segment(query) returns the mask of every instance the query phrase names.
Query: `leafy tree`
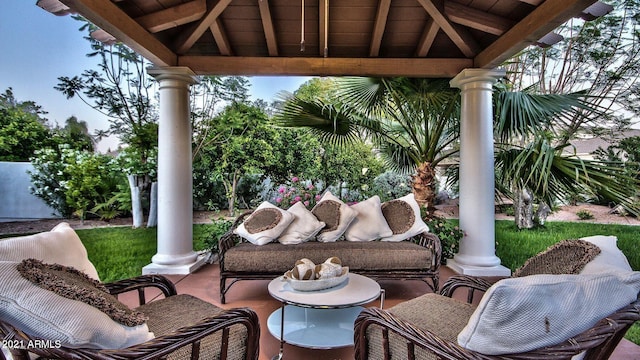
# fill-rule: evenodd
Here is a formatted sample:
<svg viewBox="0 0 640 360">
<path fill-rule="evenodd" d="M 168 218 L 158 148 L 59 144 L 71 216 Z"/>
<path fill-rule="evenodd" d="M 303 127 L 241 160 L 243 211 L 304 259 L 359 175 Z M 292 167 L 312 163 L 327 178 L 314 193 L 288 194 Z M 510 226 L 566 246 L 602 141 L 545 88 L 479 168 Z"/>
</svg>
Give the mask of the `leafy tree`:
<svg viewBox="0 0 640 360">
<path fill-rule="evenodd" d="M 95 148 L 96 142 L 93 136 L 90 135 L 86 121 L 78 120 L 75 116 L 71 116 L 66 121 L 64 127 L 57 128 L 53 130 L 53 142 L 60 144 L 69 144 L 71 148 L 93 152 Z"/>
<path fill-rule="evenodd" d="M 220 181 L 224 186 L 230 214 L 234 214 L 237 188 L 240 179 L 247 174 L 264 173 L 264 169 L 274 166 L 274 162 L 272 141 L 277 135 L 276 130 L 268 124 L 268 120 L 265 113 L 258 108 L 244 103 L 232 103 L 226 107 L 224 111 L 209 121 L 210 130 L 207 136 L 214 136 L 216 140 L 209 142 L 209 146 L 202 148 L 194 162 L 194 173 L 198 173 L 196 178 L 211 181 Z"/>
<path fill-rule="evenodd" d="M 143 168 L 157 150 L 157 112 L 150 96 L 154 80 L 146 74 L 145 68 L 149 65 L 146 60 L 122 43 L 105 44 L 87 35 L 86 39 L 90 42 L 92 52 L 87 56 L 99 58 L 98 70 L 90 69 L 79 75 L 71 77 L 63 76 L 58 78 L 59 82 L 54 88 L 70 98 L 77 97 L 91 107 L 109 118 L 110 126 L 108 131 L 101 132 L 98 136 L 117 135 L 121 142 L 134 149 L 133 153 L 140 157 L 132 163 L 140 164 Z M 149 192 L 155 179 L 151 174 L 142 174 L 137 169 L 130 179 L 133 209 L 141 209 L 142 198 L 136 195 Z M 91 32 L 97 27 L 77 15 L 73 18 L 85 22 L 79 30 Z M 135 227 L 142 226 L 142 212 L 134 211 L 133 221 Z M 149 224 L 153 224 L 154 220 L 150 218 Z"/>
<path fill-rule="evenodd" d="M 41 108 L 31 101 L 25 102 L 20 102 L 15 99 L 11 88 L 8 88 L 4 93 L 0 95 L 0 161 L 28 161 L 35 151 L 50 144 L 51 131 L 46 125 L 46 119 L 41 118 L 39 115 L 44 113 Z"/>
</svg>

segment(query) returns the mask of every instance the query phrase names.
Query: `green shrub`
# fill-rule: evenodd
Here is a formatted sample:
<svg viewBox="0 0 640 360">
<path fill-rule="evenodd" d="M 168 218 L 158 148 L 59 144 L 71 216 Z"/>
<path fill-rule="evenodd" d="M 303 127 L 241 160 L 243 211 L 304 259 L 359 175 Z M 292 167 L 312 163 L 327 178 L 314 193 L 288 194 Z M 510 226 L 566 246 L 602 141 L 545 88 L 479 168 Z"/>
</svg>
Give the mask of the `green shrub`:
<svg viewBox="0 0 640 360">
<path fill-rule="evenodd" d="M 578 211 L 577 210 L 576 214 L 580 220 L 586 220 L 593 219 L 594 217 L 594 215 L 589 210 L 585 209 L 582 209 Z"/>
<path fill-rule="evenodd" d="M 446 261 L 446 259 L 452 258 L 458 252 L 460 239 L 465 235 L 458 225 L 457 220 L 451 220 L 438 217 L 433 217 L 425 221 L 429 227 L 429 231 L 438 236 L 441 242 L 442 250 L 442 257 L 441 261 L 443 265 Z"/>
</svg>

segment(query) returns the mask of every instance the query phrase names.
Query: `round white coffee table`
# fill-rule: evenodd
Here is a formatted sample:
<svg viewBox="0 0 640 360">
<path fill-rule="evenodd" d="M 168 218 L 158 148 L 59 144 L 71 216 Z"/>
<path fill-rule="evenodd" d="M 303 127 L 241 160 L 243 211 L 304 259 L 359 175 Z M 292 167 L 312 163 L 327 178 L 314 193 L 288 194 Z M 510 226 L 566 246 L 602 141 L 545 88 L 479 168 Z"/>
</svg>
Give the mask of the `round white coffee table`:
<svg viewBox="0 0 640 360">
<path fill-rule="evenodd" d="M 285 342 L 297 346 L 318 349 L 329 349 L 349 346 L 353 345 L 354 321 L 362 309 L 361 305 L 368 303 L 380 297 L 382 309 L 384 302 L 384 292 L 376 281 L 361 275 L 350 273 L 347 280 L 343 283 L 335 287 L 317 291 L 301 291 L 293 290 L 288 283 L 281 276 L 269 282 L 268 289 L 271 296 L 282 302 L 282 306 L 269 316 L 267 325 L 270 332 L 273 336 L 280 339 L 280 353 L 272 359 L 281 359 L 283 354 L 283 346 Z"/>
</svg>

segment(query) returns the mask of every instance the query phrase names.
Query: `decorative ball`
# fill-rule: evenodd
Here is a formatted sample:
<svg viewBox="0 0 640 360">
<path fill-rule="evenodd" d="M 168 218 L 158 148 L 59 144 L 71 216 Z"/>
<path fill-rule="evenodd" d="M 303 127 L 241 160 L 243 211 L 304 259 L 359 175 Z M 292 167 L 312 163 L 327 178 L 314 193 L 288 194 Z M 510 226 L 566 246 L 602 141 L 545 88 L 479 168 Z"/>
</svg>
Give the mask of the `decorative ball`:
<svg viewBox="0 0 640 360">
<path fill-rule="evenodd" d="M 315 277 L 315 264 L 310 260 L 305 258 L 300 260 L 296 261 L 295 265 L 291 272 L 292 278 L 299 280 L 313 280 Z"/>
</svg>

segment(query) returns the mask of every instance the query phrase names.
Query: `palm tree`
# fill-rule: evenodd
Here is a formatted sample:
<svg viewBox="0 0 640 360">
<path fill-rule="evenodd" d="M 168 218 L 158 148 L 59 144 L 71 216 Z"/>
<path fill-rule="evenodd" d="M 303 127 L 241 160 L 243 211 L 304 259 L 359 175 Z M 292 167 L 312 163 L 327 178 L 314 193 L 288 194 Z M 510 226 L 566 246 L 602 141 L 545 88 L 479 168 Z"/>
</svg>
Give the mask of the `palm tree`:
<svg viewBox="0 0 640 360">
<path fill-rule="evenodd" d="M 349 78 L 337 79 L 335 96 L 316 98 L 289 96 L 279 114 L 274 118 L 280 126 L 306 127 L 325 141 L 345 145 L 356 139 L 366 138 L 373 142 L 388 166 L 395 171 L 414 173 L 412 187 L 417 200 L 428 207 L 434 205 L 435 167 L 444 160 L 458 155 L 460 104 L 459 90 L 451 88 L 448 79 L 370 78 Z M 540 143 L 541 135 L 553 128 L 554 121 L 597 111 L 589 105 L 589 97 L 582 93 L 543 95 L 531 93 L 527 91 L 511 92 L 506 85 L 499 83 L 494 90 L 494 121 L 496 142 L 498 189 L 513 198 L 519 189 L 529 189 L 534 196 L 551 204 L 551 199 L 561 197 L 570 188 L 594 189 L 617 202 L 630 201 L 628 184 L 619 177 L 611 177 L 612 173 L 618 174 L 616 167 L 609 163 L 587 161 L 561 155 L 561 151 L 567 144 Z"/>
</svg>

